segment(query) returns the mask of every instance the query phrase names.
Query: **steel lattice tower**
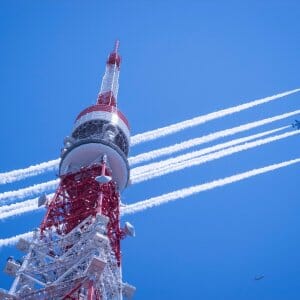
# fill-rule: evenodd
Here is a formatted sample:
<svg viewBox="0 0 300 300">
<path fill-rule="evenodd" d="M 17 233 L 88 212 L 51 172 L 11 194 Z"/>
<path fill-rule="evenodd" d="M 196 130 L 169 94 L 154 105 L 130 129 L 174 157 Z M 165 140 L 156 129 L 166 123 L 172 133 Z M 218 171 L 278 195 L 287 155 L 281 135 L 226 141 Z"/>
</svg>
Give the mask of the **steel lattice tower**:
<svg viewBox="0 0 300 300">
<path fill-rule="evenodd" d="M 126 223 L 124 228 L 120 228 L 120 192 L 127 186 L 129 179 L 129 168 L 127 159 L 130 141 L 130 134 L 128 122 L 124 115 L 118 110 L 117 105 L 118 82 L 121 60 L 118 50 L 119 42 L 117 41 L 114 49 L 110 54 L 107 61 L 105 73 L 96 104 L 85 109 L 77 116 L 71 136 L 65 138 L 61 156 L 59 171 L 60 183 L 53 198 L 48 200 L 46 196 L 40 196 L 39 205 L 46 204 L 47 212 L 39 228 L 30 242 L 20 239 L 17 245 L 19 249 L 27 253 L 22 262 L 9 257 L 5 271 L 16 277 L 9 291 L 0 290 L 0 299 L 58 299 L 119 300 L 132 297 L 136 288 L 122 282 L 120 241 L 127 235 L 134 235 L 134 229 L 131 224 Z"/>
</svg>

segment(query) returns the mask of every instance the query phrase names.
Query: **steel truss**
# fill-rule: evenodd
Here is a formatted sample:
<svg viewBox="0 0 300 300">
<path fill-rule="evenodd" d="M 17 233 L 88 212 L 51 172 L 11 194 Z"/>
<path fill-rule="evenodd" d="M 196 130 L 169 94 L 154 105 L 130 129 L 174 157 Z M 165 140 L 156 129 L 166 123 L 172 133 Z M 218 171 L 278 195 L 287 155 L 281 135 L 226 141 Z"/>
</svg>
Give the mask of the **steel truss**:
<svg viewBox="0 0 300 300">
<path fill-rule="evenodd" d="M 37 231 L 32 241 L 28 246 L 28 253 L 16 274 L 16 278 L 10 291 L 10 295 L 0 297 L 0 299 L 19 299 L 30 300 L 39 299 L 52 300 L 61 299 L 118 300 L 122 299 L 123 294 L 130 296 L 134 288 L 127 284 L 122 283 L 121 275 L 121 271 L 107 235 L 107 227 L 109 220 L 107 217 L 98 213 L 95 217 L 91 216 L 87 218 L 66 234 L 62 234 L 53 229 L 45 229 L 43 232 Z"/>
</svg>

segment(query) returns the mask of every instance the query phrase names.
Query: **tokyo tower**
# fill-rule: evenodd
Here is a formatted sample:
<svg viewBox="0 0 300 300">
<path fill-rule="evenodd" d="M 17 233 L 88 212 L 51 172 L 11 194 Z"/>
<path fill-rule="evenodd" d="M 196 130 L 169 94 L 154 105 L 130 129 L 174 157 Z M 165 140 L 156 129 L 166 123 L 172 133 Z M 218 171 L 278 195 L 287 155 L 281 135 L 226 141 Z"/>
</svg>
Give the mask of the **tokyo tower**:
<svg viewBox="0 0 300 300">
<path fill-rule="evenodd" d="M 134 237 L 134 227 L 126 221 L 124 228 L 120 228 L 120 193 L 128 184 L 130 171 L 127 159 L 130 145 L 130 131 L 127 119 L 117 108 L 118 84 L 121 60 L 118 50 L 119 42 L 117 41 L 113 50 L 109 55 L 106 63 L 106 67 L 96 104 L 84 109 L 77 117 L 71 135 L 65 138 L 59 168 L 59 174 L 60 182 L 53 198 L 49 199 L 44 195 L 39 198 L 39 205 L 45 204 L 47 211 L 40 225 L 31 241 L 20 239 L 17 245 L 18 249 L 27 253 L 22 260 L 8 259 L 5 272 L 16 277 L 9 291 L 0 290 L 0 299 L 57 299 L 120 300 L 124 298 L 130 299 L 133 295 L 136 288 L 122 281 L 122 277 L 120 241 L 128 235 Z"/>
</svg>

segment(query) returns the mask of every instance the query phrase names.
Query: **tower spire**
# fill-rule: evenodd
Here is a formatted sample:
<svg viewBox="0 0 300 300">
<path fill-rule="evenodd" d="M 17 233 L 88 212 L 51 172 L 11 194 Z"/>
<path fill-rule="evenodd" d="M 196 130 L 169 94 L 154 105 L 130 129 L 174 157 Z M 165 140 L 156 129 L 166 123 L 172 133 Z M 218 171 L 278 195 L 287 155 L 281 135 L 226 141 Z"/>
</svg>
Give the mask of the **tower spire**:
<svg viewBox="0 0 300 300">
<path fill-rule="evenodd" d="M 113 106 L 117 106 L 117 100 L 119 85 L 118 81 L 119 79 L 120 66 L 121 62 L 121 57 L 118 53 L 119 44 L 120 44 L 119 40 L 116 40 L 115 45 L 113 51 L 109 55 L 106 64 L 106 68 L 105 73 L 103 77 L 101 87 L 98 96 L 97 100 L 97 104 L 104 105 Z"/>
</svg>

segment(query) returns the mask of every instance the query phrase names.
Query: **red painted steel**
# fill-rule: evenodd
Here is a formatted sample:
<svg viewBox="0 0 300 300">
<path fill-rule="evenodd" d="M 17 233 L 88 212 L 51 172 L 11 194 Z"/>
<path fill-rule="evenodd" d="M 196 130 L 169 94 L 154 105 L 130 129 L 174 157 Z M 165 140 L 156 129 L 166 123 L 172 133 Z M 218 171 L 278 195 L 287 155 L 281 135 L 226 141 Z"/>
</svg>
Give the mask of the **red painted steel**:
<svg viewBox="0 0 300 300">
<path fill-rule="evenodd" d="M 126 118 L 116 107 L 108 105 L 100 104 L 96 104 L 85 109 L 77 116 L 76 121 L 80 119 L 83 116 L 91 112 L 98 111 L 103 111 L 107 112 L 116 113 L 120 118 L 126 125 L 128 128 L 129 130 L 130 128 L 130 126 L 128 121 Z"/>
<path fill-rule="evenodd" d="M 94 287 L 94 282 L 91 280 L 88 281 L 88 283 L 86 279 L 83 282 L 78 285 L 73 289 L 66 295 L 63 298 L 63 300 L 79 300 L 83 298 L 81 297 L 80 296 L 80 291 L 83 286 L 86 286 L 88 290 L 87 299 L 88 300 L 101 300 L 101 294 L 99 290 Z"/>
<path fill-rule="evenodd" d="M 68 294 L 64 296 L 62 300 L 78 300 L 79 298 L 79 291 L 82 286 L 82 283 L 81 283 L 78 285 L 73 289 L 69 292 L 68 293 Z M 77 293 L 77 295 L 76 296 L 72 296 L 76 291 Z"/>
<path fill-rule="evenodd" d="M 118 39 L 115 44 L 115 46 L 113 52 L 111 53 L 110 54 L 107 61 L 107 64 L 115 65 L 116 64 L 118 68 L 120 68 L 121 60 L 121 58 L 119 54 L 118 55 L 119 41 Z"/>
<path fill-rule="evenodd" d="M 102 93 L 98 96 L 97 100 L 97 104 L 101 105 L 105 105 L 112 106 L 116 107 L 116 100 L 112 91 L 108 91 L 103 93 Z"/>
<path fill-rule="evenodd" d="M 54 226 L 59 234 L 65 234 L 69 232 L 85 219 L 90 216 L 95 216 L 100 211 L 104 215 L 110 219 L 107 225 L 107 235 L 110 241 L 111 246 L 115 254 L 119 267 L 121 259 L 120 240 L 123 238 L 124 234 L 120 227 L 119 219 L 120 217 L 119 205 L 120 201 L 120 196 L 116 186 L 115 182 L 111 181 L 103 184 L 94 179 L 102 173 L 103 164 L 96 164 L 92 166 L 83 168 L 79 172 L 67 174 L 61 177 L 61 182 L 52 200 L 49 205 L 46 215 L 40 227 L 42 232 Z M 111 176 L 110 170 L 105 166 L 105 175 Z"/>
</svg>

